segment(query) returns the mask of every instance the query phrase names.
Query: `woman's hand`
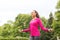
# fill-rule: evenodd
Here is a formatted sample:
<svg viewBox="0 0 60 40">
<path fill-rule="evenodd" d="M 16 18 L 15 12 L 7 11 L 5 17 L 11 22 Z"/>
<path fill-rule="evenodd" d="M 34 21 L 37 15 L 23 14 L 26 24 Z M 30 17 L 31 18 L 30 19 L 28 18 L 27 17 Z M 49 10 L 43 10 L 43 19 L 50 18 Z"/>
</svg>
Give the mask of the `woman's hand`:
<svg viewBox="0 0 60 40">
<path fill-rule="evenodd" d="M 22 32 L 23 30 L 18 29 L 20 30 L 17 31 Z"/>
<path fill-rule="evenodd" d="M 49 32 L 53 32 L 53 29 L 49 28 L 51 29 L 48 29 Z"/>
</svg>

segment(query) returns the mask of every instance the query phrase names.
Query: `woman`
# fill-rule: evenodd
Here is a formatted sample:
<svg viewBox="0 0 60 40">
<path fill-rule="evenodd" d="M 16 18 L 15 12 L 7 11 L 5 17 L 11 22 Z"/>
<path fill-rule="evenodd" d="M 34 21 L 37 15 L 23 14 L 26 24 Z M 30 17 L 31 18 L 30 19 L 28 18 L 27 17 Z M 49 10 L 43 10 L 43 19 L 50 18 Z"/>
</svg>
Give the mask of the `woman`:
<svg viewBox="0 0 60 40">
<path fill-rule="evenodd" d="M 33 10 L 31 14 L 32 18 L 32 19 L 29 24 L 29 28 L 19 31 L 22 32 L 28 32 L 29 30 L 30 34 L 30 40 L 40 40 L 40 31 L 38 29 L 39 25 L 41 29 L 47 32 L 53 31 L 52 30 L 44 27 L 40 18 L 39 17 L 38 12 L 35 10 Z"/>
</svg>

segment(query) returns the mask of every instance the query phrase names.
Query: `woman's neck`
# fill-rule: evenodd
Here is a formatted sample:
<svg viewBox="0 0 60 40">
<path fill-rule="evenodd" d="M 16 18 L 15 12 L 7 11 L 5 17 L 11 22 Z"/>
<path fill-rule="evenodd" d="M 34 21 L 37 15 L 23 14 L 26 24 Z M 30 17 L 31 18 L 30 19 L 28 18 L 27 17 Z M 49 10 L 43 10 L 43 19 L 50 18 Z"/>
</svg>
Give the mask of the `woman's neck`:
<svg viewBox="0 0 60 40">
<path fill-rule="evenodd" d="M 33 20 L 37 18 L 38 17 L 34 17 L 32 18 Z"/>
</svg>

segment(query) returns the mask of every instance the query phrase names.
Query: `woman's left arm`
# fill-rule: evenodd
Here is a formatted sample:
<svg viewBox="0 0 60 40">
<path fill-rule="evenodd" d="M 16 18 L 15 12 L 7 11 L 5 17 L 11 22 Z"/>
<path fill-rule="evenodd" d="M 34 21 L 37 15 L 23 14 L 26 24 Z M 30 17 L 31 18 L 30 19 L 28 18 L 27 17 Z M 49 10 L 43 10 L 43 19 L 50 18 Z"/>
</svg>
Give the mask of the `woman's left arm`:
<svg viewBox="0 0 60 40">
<path fill-rule="evenodd" d="M 46 29 L 43 24 L 41 19 L 39 17 L 38 19 L 38 23 L 41 29 L 47 32 L 49 31 L 47 27 Z"/>
</svg>

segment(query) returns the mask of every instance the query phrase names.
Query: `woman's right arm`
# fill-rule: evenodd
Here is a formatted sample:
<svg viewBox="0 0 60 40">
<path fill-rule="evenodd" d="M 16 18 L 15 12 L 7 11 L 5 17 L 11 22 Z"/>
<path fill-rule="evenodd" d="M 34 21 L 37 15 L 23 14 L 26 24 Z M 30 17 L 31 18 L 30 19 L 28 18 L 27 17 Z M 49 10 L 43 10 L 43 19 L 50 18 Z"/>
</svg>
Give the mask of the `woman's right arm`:
<svg viewBox="0 0 60 40">
<path fill-rule="evenodd" d="M 23 30 L 21 31 L 23 32 L 29 32 L 31 30 L 28 28 Z"/>
</svg>

